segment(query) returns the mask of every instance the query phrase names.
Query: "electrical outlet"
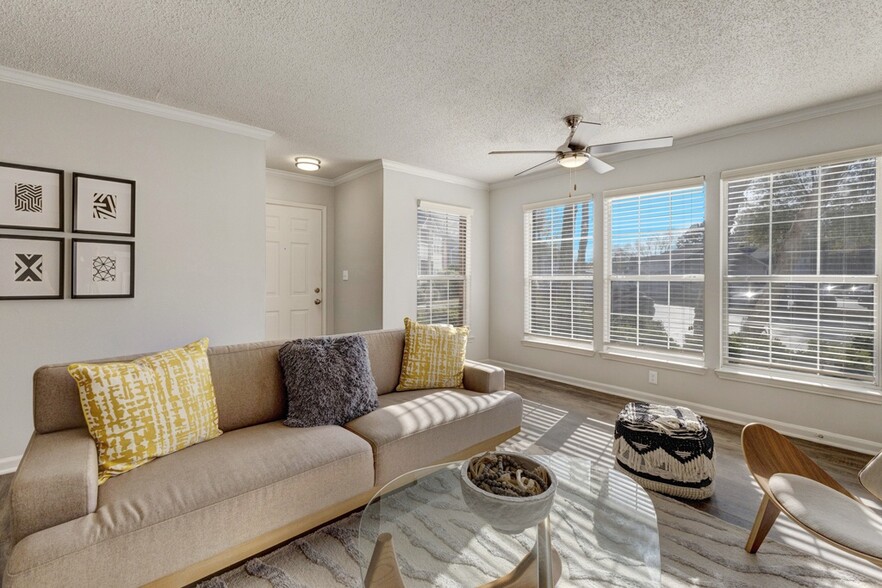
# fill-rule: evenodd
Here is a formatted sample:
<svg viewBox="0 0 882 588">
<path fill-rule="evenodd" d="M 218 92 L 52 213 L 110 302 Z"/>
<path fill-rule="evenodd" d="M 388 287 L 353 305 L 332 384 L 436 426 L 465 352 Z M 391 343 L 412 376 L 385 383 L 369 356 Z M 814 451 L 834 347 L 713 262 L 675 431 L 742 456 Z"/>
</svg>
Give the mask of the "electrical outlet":
<svg viewBox="0 0 882 588">
<path fill-rule="evenodd" d="M 649 377 L 648 379 L 650 384 L 658 385 L 658 375 L 657 371 L 651 370 L 649 372 Z"/>
<path fill-rule="evenodd" d="M 349 271 L 347 270 L 342 270 L 342 280 L 344 281 L 348 281 L 349 279 Z"/>
</svg>

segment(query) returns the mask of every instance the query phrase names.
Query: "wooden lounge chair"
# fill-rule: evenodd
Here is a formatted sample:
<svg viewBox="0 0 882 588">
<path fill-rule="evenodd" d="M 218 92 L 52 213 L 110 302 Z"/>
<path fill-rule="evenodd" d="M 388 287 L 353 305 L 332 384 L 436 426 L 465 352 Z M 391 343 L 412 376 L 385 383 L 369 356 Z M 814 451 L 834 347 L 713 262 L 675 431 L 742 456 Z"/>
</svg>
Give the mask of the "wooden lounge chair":
<svg viewBox="0 0 882 588">
<path fill-rule="evenodd" d="M 763 491 L 763 498 L 745 548 L 750 553 L 756 553 L 779 514 L 783 512 L 808 532 L 848 552 L 882 566 L 882 516 L 876 511 L 865 506 L 833 478 L 782 435 L 765 425 L 754 423 L 746 426 L 742 432 L 742 446 L 748 468 Z M 876 497 L 882 499 L 882 453 L 870 461 L 860 473 L 861 483 Z"/>
</svg>

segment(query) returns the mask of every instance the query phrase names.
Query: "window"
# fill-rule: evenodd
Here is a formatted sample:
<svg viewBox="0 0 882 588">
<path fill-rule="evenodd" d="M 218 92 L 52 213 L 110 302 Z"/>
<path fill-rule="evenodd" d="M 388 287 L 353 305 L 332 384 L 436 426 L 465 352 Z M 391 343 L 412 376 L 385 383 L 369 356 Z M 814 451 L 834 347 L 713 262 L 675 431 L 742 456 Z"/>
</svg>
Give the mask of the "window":
<svg viewBox="0 0 882 588">
<path fill-rule="evenodd" d="M 472 211 L 468 209 L 420 201 L 417 216 L 418 236 L 417 321 L 423 323 L 440 323 L 461 326 L 468 322 L 468 297 L 470 262 L 470 225 Z"/>
<path fill-rule="evenodd" d="M 619 191 L 605 194 L 606 272 L 606 326 L 605 341 L 609 347 L 624 347 L 666 352 L 671 351 L 699 356 L 703 353 L 704 335 L 704 261 L 705 194 L 702 178 L 696 178 L 648 191 Z"/>
<path fill-rule="evenodd" d="M 525 210 L 525 334 L 530 338 L 591 343 L 593 336 L 593 233 L 593 201 L 581 200 L 542 206 Z"/>
<path fill-rule="evenodd" d="M 728 220 L 726 256 L 727 268 L 724 283 L 724 363 L 745 365 L 877 383 L 876 330 L 876 302 L 878 279 L 876 268 L 877 162 L 876 156 L 817 165 L 726 178 L 723 185 Z"/>
</svg>

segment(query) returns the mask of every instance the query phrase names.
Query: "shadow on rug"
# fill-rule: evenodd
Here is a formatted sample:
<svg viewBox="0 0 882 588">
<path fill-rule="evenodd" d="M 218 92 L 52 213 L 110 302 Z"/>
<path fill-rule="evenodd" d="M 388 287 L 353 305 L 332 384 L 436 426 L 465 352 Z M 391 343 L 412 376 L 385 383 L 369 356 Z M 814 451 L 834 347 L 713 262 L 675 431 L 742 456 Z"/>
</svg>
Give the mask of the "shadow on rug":
<svg viewBox="0 0 882 588">
<path fill-rule="evenodd" d="M 742 550 L 745 530 L 658 494 L 650 493 L 656 508 L 660 538 L 663 587 L 714 586 L 781 588 L 788 587 L 878 587 L 876 581 L 851 571 L 832 565 L 809 554 L 768 540 L 759 555 L 751 555 Z M 202 588 L 272 587 L 279 588 L 360 587 L 363 561 L 358 549 L 358 530 L 361 514 L 354 514 L 259 558 L 254 558 L 241 567 L 201 583 Z M 405 571 L 407 586 L 452 588 L 460 585 L 453 574 L 438 573 L 410 575 Z M 606 576 L 603 580 L 582 582 L 579 586 L 631 586 L 627 580 Z M 562 582 L 558 586 L 575 586 Z"/>
<path fill-rule="evenodd" d="M 750 555 L 742 549 L 748 531 L 669 498 L 650 492 L 656 511 L 660 540 L 661 566 L 661 585 L 665 588 L 678 588 L 688 586 L 748 588 L 843 587 L 866 588 L 878 586 L 877 580 L 836 565 L 816 556 L 767 539 L 758 555 Z M 294 541 L 262 557 L 249 560 L 246 564 L 200 584 L 204 588 L 228 588 L 261 587 L 283 588 L 362 587 L 361 570 L 366 563 L 358 548 L 358 533 L 361 514 L 357 513 Z M 521 432 L 499 448 L 530 453 L 547 453 L 537 442 L 566 412 L 527 400 Z M 586 425 L 573 433 L 561 449 L 560 453 L 588 460 L 598 467 L 612 467 L 612 427 L 605 423 L 602 432 Z M 409 587 L 425 587 L 460 588 L 454 575 L 441 572 L 421 573 L 402 567 Z M 630 586 L 627 580 L 614 574 L 595 580 L 580 581 L 579 586 Z M 438 559 L 427 553 L 426 563 Z M 569 562 L 576 566 L 586 562 Z"/>
</svg>

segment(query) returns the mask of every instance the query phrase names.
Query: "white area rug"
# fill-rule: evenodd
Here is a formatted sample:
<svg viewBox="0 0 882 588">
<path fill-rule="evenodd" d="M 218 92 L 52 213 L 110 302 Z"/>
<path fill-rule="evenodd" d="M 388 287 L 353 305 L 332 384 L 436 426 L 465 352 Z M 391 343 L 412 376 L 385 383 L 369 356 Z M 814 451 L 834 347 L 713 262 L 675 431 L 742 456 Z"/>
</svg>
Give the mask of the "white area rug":
<svg viewBox="0 0 882 588">
<path fill-rule="evenodd" d="M 874 587 L 882 585 L 882 577 L 873 566 L 841 567 L 820 557 L 817 552 L 799 550 L 768 539 L 757 556 L 748 554 L 743 550 L 745 530 L 671 499 L 651 493 L 658 521 L 661 557 L 661 585 L 667 588 L 690 586 L 787 588 L 794 587 Z M 199 584 L 205 588 L 273 587 L 280 588 L 360 587 L 362 562 L 358 547 L 358 527 L 361 514 L 354 514 L 222 575 Z M 436 538 L 425 542 L 425 553 L 419 562 L 399 562 L 409 586 L 462 586 L 456 568 L 460 566 L 477 567 L 490 577 L 495 572 L 507 572 L 533 543 L 528 537 L 520 539 L 524 551 L 508 552 L 496 545 L 484 550 L 479 562 L 444 551 L 444 541 Z M 570 437 L 562 452 L 593 461 L 600 467 L 611 465 L 612 429 L 607 423 L 585 422 Z M 527 402 L 523 432 L 504 445 L 509 449 L 542 453 L 533 444 L 564 415 L 562 410 Z M 582 567 L 569 575 L 578 578 L 572 586 L 639 586 L 623 574 L 610 573 L 608 569 L 593 569 L 578 558 L 564 559 L 564 565 Z M 574 534 L 563 536 L 556 531 L 555 541 L 585 541 Z M 783 519 L 777 523 L 784 528 L 784 536 L 800 537 Z M 427 538 L 429 530 L 423 525 L 421 532 L 412 534 L 414 542 Z M 572 550 L 583 549 L 590 552 L 590 542 Z M 444 513 L 438 516 L 457 518 L 456 514 Z"/>
</svg>

